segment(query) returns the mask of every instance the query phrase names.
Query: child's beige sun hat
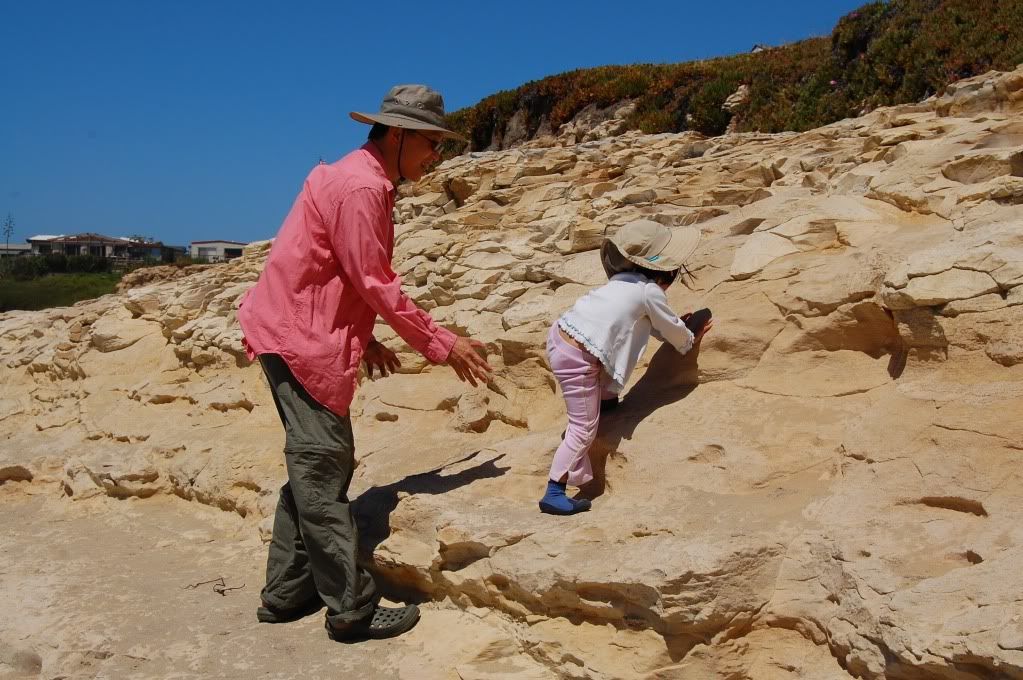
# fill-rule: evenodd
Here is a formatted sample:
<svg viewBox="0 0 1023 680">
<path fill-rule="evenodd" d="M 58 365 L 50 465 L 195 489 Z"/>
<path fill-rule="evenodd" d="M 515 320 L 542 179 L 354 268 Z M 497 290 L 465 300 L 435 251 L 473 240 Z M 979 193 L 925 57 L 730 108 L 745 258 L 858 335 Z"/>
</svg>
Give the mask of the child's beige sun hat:
<svg viewBox="0 0 1023 680">
<path fill-rule="evenodd" d="M 623 258 L 632 264 L 656 271 L 672 271 L 680 269 L 696 250 L 700 240 L 700 231 L 693 227 L 679 227 L 671 228 L 651 220 L 641 219 L 624 224 L 612 237 L 606 238 L 602 253 L 605 269 L 624 269 L 629 266 L 624 262 L 616 265 L 614 261 Z M 617 253 L 610 253 L 609 245 L 614 247 Z M 614 258 L 618 254 L 622 258 Z"/>
</svg>

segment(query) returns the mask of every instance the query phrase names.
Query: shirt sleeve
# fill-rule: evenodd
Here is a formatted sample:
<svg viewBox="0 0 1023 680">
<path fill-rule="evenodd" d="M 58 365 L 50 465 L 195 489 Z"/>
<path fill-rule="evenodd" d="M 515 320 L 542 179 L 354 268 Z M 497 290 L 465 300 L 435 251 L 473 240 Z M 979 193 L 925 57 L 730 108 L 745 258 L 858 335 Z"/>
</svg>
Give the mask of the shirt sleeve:
<svg viewBox="0 0 1023 680">
<path fill-rule="evenodd" d="M 365 187 L 351 193 L 339 203 L 330 237 L 335 255 L 346 278 L 374 312 L 393 328 L 410 346 L 435 364 L 446 361 L 457 337 L 449 330 L 439 327 L 428 314 L 417 306 L 401 291 L 401 278 L 392 270 L 390 243 L 394 229 L 390 219 L 390 202 L 384 192 Z"/>
<path fill-rule="evenodd" d="M 644 288 L 644 298 L 649 318 L 651 322 L 651 333 L 663 341 L 669 343 L 681 354 L 685 354 L 692 348 L 695 338 L 693 334 L 679 317 L 669 306 L 663 290 L 655 284 L 649 282 Z"/>
</svg>

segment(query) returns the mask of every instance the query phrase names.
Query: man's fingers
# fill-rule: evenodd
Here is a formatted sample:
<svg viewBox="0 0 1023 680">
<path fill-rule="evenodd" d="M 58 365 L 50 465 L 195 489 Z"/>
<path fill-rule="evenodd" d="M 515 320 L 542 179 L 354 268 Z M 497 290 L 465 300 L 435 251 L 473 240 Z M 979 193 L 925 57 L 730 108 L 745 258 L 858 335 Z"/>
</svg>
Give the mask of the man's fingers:
<svg viewBox="0 0 1023 680">
<path fill-rule="evenodd" d="M 481 381 L 485 383 L 489 382 L 490 374 L 492 370 L 488 364 L 484 360 L 479 360 L 473 367 L 474 372 Z"/>
<path fill-rule="evenodd" d="M 470 339 L 469 342 L 474 351 L 470 354 L 469 361 L 473 366 L 486 371 L 487 372 L 492 372 L 493 370 L 484 357 L 486 353 L 486 345 L 480 341 Z"/>
<path fill-rule="evenodd" d="M 480 341 L 464 337 L 458 337 L 446 362 L 454 369 L 460 380 L 475 386 L 479 385 L 477 380 L 485 383 L 489 381 L 489 373 L 493 370 L 481 355 L 486 352 L 486 345 Z"/>
<path fill-rule="evenodd" d="M 489 365 L 477 355 L 468 358 L 464 364 L 464 370 L 468 373 L 470 373 L 484 382 L 487 382 L 490 369 Z"/>
<path fill-rule="evenodd" d="M 460 362 L 458 371 L 460 379 L 476 387 L 477 383 L 471 366 L 466 362 Z"/>
</svg>

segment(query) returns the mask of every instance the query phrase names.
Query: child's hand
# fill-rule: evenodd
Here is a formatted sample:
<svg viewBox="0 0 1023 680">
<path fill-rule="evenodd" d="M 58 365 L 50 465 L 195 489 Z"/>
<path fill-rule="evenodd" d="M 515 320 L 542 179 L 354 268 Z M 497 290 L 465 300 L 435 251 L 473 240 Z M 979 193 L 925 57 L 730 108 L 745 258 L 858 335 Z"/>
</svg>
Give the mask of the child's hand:
<svg viewBox="0 0 1023 680">
<path fill-rule="evenodd" d="M 699 332 L 694 334 L 694 345 L 699 344 L 703 337 L 713 326 L 713 319 L 709 319 L 703 326 Z M 680 316 L 680 320 L 688 326 L 687 322 L 694 312 L 688 312 Z"/>
<path fill-rule="evenodd" d="M 704 335 L 712 328 L 714 323 L 713 319 L 706 321 L 699 333 L 695 334 L 694 339 L 694 346 L 699 345 Z"/>
<path fill-rule="evenodd" d="M 694 312 L 688 312 L 679 318 L 694 335 L 697 343 L 709 328 L 712 318 L 711 310 L 704 308 Z"/>
</svg>

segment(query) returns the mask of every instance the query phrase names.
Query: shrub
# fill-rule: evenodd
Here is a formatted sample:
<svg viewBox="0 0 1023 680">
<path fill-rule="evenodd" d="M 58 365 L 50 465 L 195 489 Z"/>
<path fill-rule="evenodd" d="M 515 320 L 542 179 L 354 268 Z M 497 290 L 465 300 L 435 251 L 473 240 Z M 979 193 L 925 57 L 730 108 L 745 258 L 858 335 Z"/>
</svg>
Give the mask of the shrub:
<svg viewBox="0 0 1023 680">
<path fill-rule="evenodd" d="M 9 272 L 12 278 L 21 281 L 25 281 L 34 279 L 43 276 L 49 272 L 45 256 L 23 256 L 12 259 L 10 263 Z"/>
<path fill-rule="evenodd" d="M 627 122 L 630 127 L 650 133 L 695 129 L 708 134 L 721 134 L 730 117 L 719 105 L 742 83 L 750 85 L 750 98 L 737 120 L 739 130 L 771 132 L 812 129 L 878 106 L 916 101 L 942 91 L 949 83 L 994 69 L 1010 70 L 1023 61 L 1023 0 L 895 0 L 870 2 L 841 18 L 828 38 L 813 38 L 765 51 L 698 62 L 598 67 L 559 74 L 487 97 L 477 105 L 452 113 L 448 123 L 471 139 L 471 150 L 488 148 L 516 113 L 523 112 L 530 137 L 545 123 L 554 131 L 591 103 L 605 107 L 625 99 L 636 100 L 636 110 Z M 446 151 L 451 155 L 459 146 L 451 144 Z"/>
<path fill-rule="evenodd" d="M 690 100 L 687 120 L 690 128 L 709 136 L 724 134 L 732 114 L 723 110 L 722 106 L 727 98 L 738 88 L 739 82 L 734 78 L 722 76 L 705 82 Z"/>
<path fill-rule="evenodd" d="M 70 273 L 104 273 L 110 271 L 110 260 L 104 258 L 91 255 L 73 255 L 67 257 L 67 267 L 66 271 Z"/>
<path fill-rule="evenodd" d="M 62 253 L 51 253 L 40 256 L 44 262 L 43 273 L 66 273 L 68 270 L 68 257 Z"/>
</svg>

